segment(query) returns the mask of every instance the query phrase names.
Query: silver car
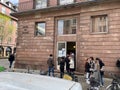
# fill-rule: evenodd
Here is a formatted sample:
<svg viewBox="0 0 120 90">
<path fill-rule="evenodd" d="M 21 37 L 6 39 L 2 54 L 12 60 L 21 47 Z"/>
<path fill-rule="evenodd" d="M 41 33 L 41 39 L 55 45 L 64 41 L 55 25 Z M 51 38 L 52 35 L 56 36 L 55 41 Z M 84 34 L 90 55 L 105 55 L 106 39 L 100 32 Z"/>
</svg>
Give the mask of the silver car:
<svg viewBox="0 0 120 90">
<path fill-rule="evenodd" d="M 75 82 L 71 81 L 58 78 L 46 76 L 31 74 L 24 73 L 10 72 L 0 72 L 0 90 L 82 90 L 82 87 L 80 83 Z"/>
</svg>

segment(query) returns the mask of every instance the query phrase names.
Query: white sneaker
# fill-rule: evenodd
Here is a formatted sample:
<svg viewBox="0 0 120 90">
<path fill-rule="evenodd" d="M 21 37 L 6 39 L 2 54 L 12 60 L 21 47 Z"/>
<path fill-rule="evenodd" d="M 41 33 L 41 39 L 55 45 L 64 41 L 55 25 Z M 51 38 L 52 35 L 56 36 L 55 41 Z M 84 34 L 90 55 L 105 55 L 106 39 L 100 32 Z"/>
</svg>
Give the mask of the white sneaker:
<svg viewBox="0 0 120 90">
<path fill-rule="evenodd" d="M 85 82 L 88 84 L 90 84 L 90 81 L 88 80 Z"/>
</svg>

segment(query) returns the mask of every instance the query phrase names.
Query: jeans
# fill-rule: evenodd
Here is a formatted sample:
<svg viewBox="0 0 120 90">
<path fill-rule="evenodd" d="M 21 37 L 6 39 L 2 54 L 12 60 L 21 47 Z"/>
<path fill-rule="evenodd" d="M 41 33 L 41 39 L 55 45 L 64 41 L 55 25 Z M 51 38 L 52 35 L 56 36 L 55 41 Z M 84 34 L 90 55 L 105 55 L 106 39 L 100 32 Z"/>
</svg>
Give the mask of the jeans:
<svg viewBox="0 0 120 90">
<path fill-rule="evenodd" d="M 60 78 L 63 78 L 64 72 L 64 68 L 60 68 Z"/>
<path fill-rule="evenodd" d="M 86 83 L 89 84 L 90 84 L 89 78 L 91 77 L 89 77 L 90 73 L 86 72 Z"/>
<path fill-rule="evenodd" d="M 11 68 L 13 63 L 13 61 L 9 61 L 10 63 L 9 68 Z"/>
<path fill-rule="evenodd" d="M 103 75 L 100 75 L 100 77 L 101 81 L 100 79 L 101 83 L 99 84 L 104 85 Z"/>
<path fill-rule="evenodd" d="M 49 66 L 48 71 L 49 76 L 51 76 L 51 72 L 52 72 L 52 76 L 54 76 L 54 67 L 50 67 Z"/>
</svg>

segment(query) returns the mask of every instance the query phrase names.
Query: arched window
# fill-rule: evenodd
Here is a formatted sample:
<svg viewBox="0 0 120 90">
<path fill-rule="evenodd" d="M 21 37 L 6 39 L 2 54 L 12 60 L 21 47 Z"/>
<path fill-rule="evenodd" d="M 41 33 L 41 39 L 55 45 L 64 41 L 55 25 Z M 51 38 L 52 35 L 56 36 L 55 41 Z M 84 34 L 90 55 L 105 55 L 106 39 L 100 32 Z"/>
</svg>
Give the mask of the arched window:
<svg viewBox="0 0 120 90">
<path fill-rule="evenodd" d="M 0 56 L 1 58 L 4 54 L 4 49 L 1 45 L 0 47 Z"/>
<path fill-rule="evenodd" d="M 12 51 L 11 47 L 7 47 L 6 50 L 6 56 L 9 56 L 10 53 L 12 53 Z"/>
</svg>

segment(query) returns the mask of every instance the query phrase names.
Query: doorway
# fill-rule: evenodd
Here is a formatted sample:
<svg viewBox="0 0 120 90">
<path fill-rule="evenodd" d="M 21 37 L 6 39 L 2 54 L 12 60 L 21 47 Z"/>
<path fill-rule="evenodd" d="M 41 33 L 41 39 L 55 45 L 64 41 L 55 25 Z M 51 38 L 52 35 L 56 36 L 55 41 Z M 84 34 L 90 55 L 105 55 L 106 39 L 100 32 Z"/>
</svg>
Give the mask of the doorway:
<svg viewBox="0 0 120 90">
<path fill-rule="evenodd" d="M 57 69 L 59 69 L 59 64 L 61 57 L 66 57 L 67 54 L 70 54 L 68 55 L 73 54 L 74 56 L 74 65 L 76 70 L 76 42 L 58 42 L 57 49 L 58 47 L 57 52 Z"/>
<path fill-rule="evenodd" d="M 67 53 L 68 54 L 72 53 L 76 54 L 76 43 L 74 42 L 67 42 L 67 51 L 66 49 Z"/>
</svg>

